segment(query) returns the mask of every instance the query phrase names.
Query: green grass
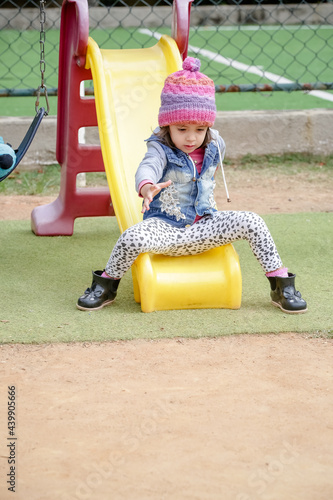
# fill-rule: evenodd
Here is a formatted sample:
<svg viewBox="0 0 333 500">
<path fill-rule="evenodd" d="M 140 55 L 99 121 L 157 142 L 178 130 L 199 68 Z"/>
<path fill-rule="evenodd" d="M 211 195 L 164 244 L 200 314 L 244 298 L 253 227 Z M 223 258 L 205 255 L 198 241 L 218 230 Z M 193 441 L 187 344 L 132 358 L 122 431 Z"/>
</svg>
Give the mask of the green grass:
<svg viewBox="0 0 333 500">
<path fill-rule="evenodd" d="M 246 26 L 240 29 L 229 29 L 222 27 L 211 29 L 199 28 L 190 32 L 190 44 L 210 50 L 248 65 L 256 65 L 263 69 L 285 77 L 293 81 L 298 80 L 302 82 L 333 81 L 332 53 L 333 47 L 333 29 L 297 27 L 288 27 L 284 28 L 264 27 L 259 30 L 249 30 Z M 39 54 L 39 32 L 32 30 L 21 32 L 13 30 L 2 30 L 0 34 L 0 43 L 3 48 L 2 63 L 0 70 L 0 88 L 37 88 L 40 83 Z M 333 108 L 333 103 L 301 92 L 275 92 L 271 93 L 257 93 L 217 94 L 217 106 L 219 110 L 297 109 L 324 108 Z M 102 48 L 134 48 L 147 47 L 157 43 L 154 38 L 143 34 L 132 28 L 118 28 L 114 30 L 91 30 L 90 34 Z M 209 61 L 205 57 L 201 57 L 203 71 L 213 78 L 216 84 L 243 83 L 261 83 L 269 81 L 256 75 L 242 72 L 232 67 Z M 57 87 L 57 75 L 59 40 L 59 30 L 48 30 L 46 34 L 45 55 L 46 60 L 45 83 L 48 88 Z M 35 111 L 35 97 L 1 97 L 1 115 L 6 116 L 33 116 Z M 50 97 L 50 114 L 56 115 L 57 97 Z M 170 34 L 170 30 L 157 28 L 158 32 Z M 41 105 L 45 104 L 42 97 Z"/>
<path fill-rule="evenodd" d="M 231 29 L 227 30 L 223 27 L 211 30 L 199 29 L 191 33 L 190 40 L 191 45 L 202 47 L 225 57 L 232 59 L 250 66 L 254 65 L 268 72 L 283 76 L 293 81 L 309 82 L 318 81 L 332 81 L 332 71 L 333 29 L 298 27 L 270 27 L 253 30 L 247 30 L 246 26 L 240 29 Z M 213 79 L 232 81 L 236 83 L 267 83 L 269 80 L 250 73 L 244 73 L 230 66 L 224 66 L 218 63 L 208 64 L 206 60 L 202 65 L 202 70 L 210 74 Z"/>
<path fill-rule="evenodd" d="M 266 92 L 246 93 L 230 93 L 216 94 L 216 103 L 218 111 L 269 110 L 298 110 L 320 108 L 333 108 L 333 102 L 327 101 L 314 96 L 306 95 L 302 92 L 296 91 L 290 93 L 278 91 L 270 93 Z"/>
<path fill-rule="evenodd" d="M 227 29 L 223 27 L 210 30 L 203 28 L 190 32 L 190 45 L 202 47 L 213 52 L 250 66 L 255 65 L 261 69 L 284 77 L 292 81 L 308 82 L 325 81 L 329 82 L 333 81 L 332 53 L 333 47 L 333 29 L 316 28 L 310 29 L 298 27 L 289 27 L 274 29 L 274 27 L 263 27 L 259 30 L 248 30 L 246 26 L 239 29 Z M 247 93 L 228 93 L 216 95 L 217 106 L 219 110 L 229 111 L 237 110 L 296 109 L 333 108 L 333 102 L 297 91 L 289 93 L 278 91 L 277 92 Z M 232 82 L 236 84 L 253 83 L 271 83 L 270 80 L 248 72 L 244 73 L 230 66 L 224 66 L 216 62 L 210 61 L 202 57 L 202 71 L 207 73 L 217 84 L 224 84 Z"/>
<path fill-rule="evenodd" d="M 232 165 L 239 169 L 246 170 L 250 169 L 252 171 L 256 169 L 262 172 L 266 170 L 278 172 L 281 174 L 294 175 L 301 173 L 307 172 L 315 174 L 322 173 L 332 173 L 333 169 L 333 155 L 316 155 L 308 153 L 286 153 L 281 155 L 260 155 L 262 156 L 248 154 L 237 160 L 230 160 L 226 159 L 224 162 L 225 165 Z"/>
<path fill-rule="evenodd" d="M 273 169 L 275 174 L 286 175 L 290 177 L 301 174 L 306 174 L 308 180 L 315 180 L 317 175 L 331 177 L 333 170 L 333 155 L 326 156 L 306 154 L 296 154 L 272 155 L 257 156 L 251 155 L 247 155 L 238 160 L 225 160 L 226 169 L 241 170 L 249 170 L 253 173 L 258 172 L 264 177 L 271 176 Z M 57 195 L 59 191 L 60 179 L 60 165 L 50 165 L 52 166 L 41 167 L 39 170 L 27 171 L 17 169 L 4 181 L 0 183 L 0 195 Z M 105 173 L 86 173 L 86 182 L 88 187 L 97 186 L 107 186 Z"/>
<path fill-rule="evenodd" d="M 333 233 L 327 229 L 332 226 L 333 213 L 305 213 L 294 215 L 270 215 L 264 217 L 271 231 L 284 262 L 297 275 L 296 284 L 308 302 L 309 312 L 302 315 L 287 315 L 271 305 L 269 299 L 269 284 L 246 242 L 236 242 L 235 247 L 240 257 L 243 280 L 242 306 L 240 310 L 161 311 L 147 314 L 142 313 L 139 305 L 134 302 L 131 274 L 127 273 L 121 282 L 117 299 L 113 305 L 92 313 L 79 311 L 75 307 L 77 298 L 91 282 L 91 270 L 103 267 L 119 234 L 115 218 L 80 219 L 75 222 L 75 228 L 73 237 L 36 237 L 31 231 L 29 221 L 0 221 L 0 229 L 3 243 L 0 248 L 1 274 L 1 298 L 0 343 L 28 343 L 129 340 L 137 338 L 212 337 L 244 333 L 308 332 L 313 335 L 331 337 L 333 324 L 331 290 L 332 270 L 329 264 L 333 258 Z"/>
<path fill-rule="evenodd" d="M 26 171 L 14 170 L 10 176 L 0 183 L 0 194 L 5 195 L 57 195 L 59 192 L 61 169 L 59 165 L 51 165 L 49 166 L 43 167 L 38 170 Z M 86 173 L 86 179 L 87 187 L 98 186 L 103 185 L 107 186 L 106 176 L 105 173 Z"/>
</svg>

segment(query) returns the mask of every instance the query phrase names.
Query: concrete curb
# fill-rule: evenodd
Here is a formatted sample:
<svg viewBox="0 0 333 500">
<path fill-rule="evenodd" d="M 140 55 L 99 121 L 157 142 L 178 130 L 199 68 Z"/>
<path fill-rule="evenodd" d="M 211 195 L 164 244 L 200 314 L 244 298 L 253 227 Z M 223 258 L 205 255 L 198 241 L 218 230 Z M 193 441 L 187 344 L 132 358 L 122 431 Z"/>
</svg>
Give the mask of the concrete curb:
<svg viewBox="0 0 333 500">
<path fill-rule="evenodd" d="M 243 24 L 255 25 L 258 23 L 262 25 L 269 24 L 279 25 L 318 24 L 333 24 L 333 7 L 331 3 L 305 4 L 299 2 L 286 5 L 277 4 L 265 5 L 219 5 L 193 6 L 191 10 L 191 26 L 235 26 Z M 90 29 L 99 28 L 105 29 L 119 27 L 120 22 L 123 28 L 132 27 L 143 27 L 147 28 L 160 27 L 162 22 L 164 26 L 171 27 L 172 19 L 172 10 L 170 6 L 151 6 L 111 7 L 94 6 L 99 1 L 91 0 L 89 8 L 89 23 Z M 40 27 L 39 11 L 35 7 L 18 9 L 6 8 L 1 8 L 0 29 L 17 29 L 23 31 L 27 29 L 35 29 L 39 31 Z M 61 7 L 47 8 L 47 13 L 45 25 L 46 29 L 60 29 Z"/>
<path fill-rule="evenodd" d="M 226 143 L 228 158 L 236 158 L 249 154 L 258 155 L 290 153 L 310 153 L 327 155 L 333 153 L 333 139 L 332 135 L 333 125 L 333 109 L 310 109 L 312 110 L 278 111 L 251 111 L 229 112 L 219 112 L 214 125 L 220 132 Z"/>
<path fill-rule="evenodd" d="M 247 154 L 260 155 L 289 153 L 310 153 L 326 155 L 333 153 L 333 109 L 310 109 L 312 110 L 288 111 L 252 111 L 218 112 L 215 125 L 226 142 L 227 150 L 226 157 L 232 159 L 238 158 Z M 44 118 L 41 125 L 29 150 L 22 161 L 19 168 L 24 169 L 36 168 L 40 165 L 57 164 L 55 151 L 56 147 L 56 116 L 49 116 Z M 18 145 L 27 131 L 32 120 L 30 117 L 0 117 L 0 127 L 5 141 L 10 142 L 15 149 Z M 86 129 L 86 142 L 94 144 L 99 143 L 97 126 Z"/>
</svg>

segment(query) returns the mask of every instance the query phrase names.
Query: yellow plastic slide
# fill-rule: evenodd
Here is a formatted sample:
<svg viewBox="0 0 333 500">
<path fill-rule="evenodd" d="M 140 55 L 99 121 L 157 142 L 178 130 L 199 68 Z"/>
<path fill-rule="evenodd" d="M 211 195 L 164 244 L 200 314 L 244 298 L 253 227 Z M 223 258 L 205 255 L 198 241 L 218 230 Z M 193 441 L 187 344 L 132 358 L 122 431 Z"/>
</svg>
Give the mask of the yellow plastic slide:
<svg viewBox="0 0 333 500">
<path fill-rule="evenodd" d="M 171 73 L 181 69 L 182 61 L 175 41 L 167 36 L 162 36 L 158 43 L 152 47 L 144 49 L 101 50 L 93 39 L 89 38 L 86 60 L 86 68 L 91 69 L 94 85 L 96 109 L 102 153 L 108 182 L 117 219 L 121 232 L 142 220 L 141 207 L 142 200 L 138 196 L 135 190 L 134 179 L 136 170 L 146 151 L 145 139 L 149 137 L 156 126 L 161 92 L 165 78 Z M 140 303 L 143 312 L 151 312 L 157 310 L 203 308 L 239 308 L 241 303 L 241 275 L 238 256 L 231 244 L 194 256 L 173 257 L 149 254 L 141 254 L 133 266 L 132 270 L 135 300 Z"/>
</svg>

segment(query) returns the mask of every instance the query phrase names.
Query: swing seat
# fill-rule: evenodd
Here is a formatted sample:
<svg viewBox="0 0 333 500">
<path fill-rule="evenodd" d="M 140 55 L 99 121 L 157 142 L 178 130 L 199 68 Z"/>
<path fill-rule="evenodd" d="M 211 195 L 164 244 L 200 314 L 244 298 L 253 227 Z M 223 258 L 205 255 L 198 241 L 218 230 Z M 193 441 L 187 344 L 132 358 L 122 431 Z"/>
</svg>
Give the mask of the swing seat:
<svg viewBox="0 0 333 500">
<path fill-rule="evenodd" d="M 15 164 L 9 169 L 0 174 L 0 182 L 1 182 L 10 175 L 13 171 L 18 165 L 26 153 L 30 146 L 45 114 L 46 113 L 45 108 L 41 107 L 36 114 L 27 132 L 18 148 L 15 150 L 16 158 Z"/>
<path fill-rule="evenodd" d="M 155 46 L 145 49 L 101 50 L 95 41 L 89 38 L 86 59 L 86 68 L 91 70 L 94 86 L 96 111 L 105 170 L 118 223 L 121 232 L 142 220 L 141 207 L 142 201 L 135 192 L 134 181 L 135 172 L 146 151 L 145 139 L 150 136 L 156 122 L 160 101 L 160 94 L 166 77 L 171 73 L 180 69 L 182 64 L 178 48 L 174 40 L 164 35 Z M 140 303 L 143 312 L 150 312 L 158 310 L 212 308 L 223 308 L 238 309 L 241 304 L 241 274 L 238 256 L 233 246 L 228 244 L 197 255 L 174 257 L 147 253 L 139 256 L 132 267 L 133 284 L 135 300 Z"/>
</svg>

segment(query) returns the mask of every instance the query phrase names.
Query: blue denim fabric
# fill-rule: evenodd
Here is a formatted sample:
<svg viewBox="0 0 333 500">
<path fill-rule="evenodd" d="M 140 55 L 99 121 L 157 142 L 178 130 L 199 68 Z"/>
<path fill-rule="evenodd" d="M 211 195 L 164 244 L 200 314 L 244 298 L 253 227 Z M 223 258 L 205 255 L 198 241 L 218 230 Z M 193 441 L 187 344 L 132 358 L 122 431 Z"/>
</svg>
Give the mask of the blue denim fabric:
<svg viewBox="0 0 333 500">
<path fill-rule="evenodd" d="M 173 181 L 170 186 L 161 190 L 154 198 L 150 205 L 150 209 L 144 213 L 143 219 L 147 219 L 153 217 L 158 217 L 176 227 L 184 227 L 193 223 L 197 215 L 201 216 L 211 214 L 217 210 L 214 198 L 214 189 L 215 185 L 214 176 L 219 160 L 219 153 L 216 141 L 212 141 L 207 145 L 200 175 L 198 173 L 194 163 L 190 157 L 185 153 L 177 149 L 172 149 L 161 143 L 154 134 L 147 141 L 157 141 L 165 153 L 166 159 L 166 163 L 161 178 L 156 182 Z M 221 153 L 223 159 L 225 147 L 223 139 L 219 137 Z"/>
</svg>

